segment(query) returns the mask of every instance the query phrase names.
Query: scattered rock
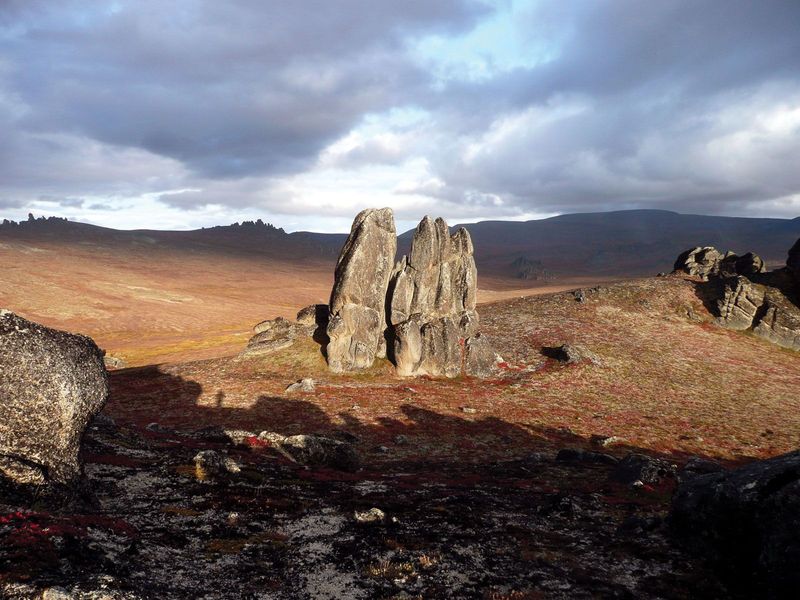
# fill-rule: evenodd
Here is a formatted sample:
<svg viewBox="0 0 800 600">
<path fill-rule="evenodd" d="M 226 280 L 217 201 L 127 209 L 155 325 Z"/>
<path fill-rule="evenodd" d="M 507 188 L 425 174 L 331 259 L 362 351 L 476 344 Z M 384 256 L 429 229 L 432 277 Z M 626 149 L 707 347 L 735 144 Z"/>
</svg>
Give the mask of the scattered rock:
<svg viewBox="0 0 800 600">
<path fill-rule="evenodd" d="M 127 366 L 125 361 L 122 358 L 113 356 L 108 354 L 104 354 L 103 359 L 105 365 L 107 369 L 115 370 L 124 368 Z"/>
<path fill-rule="evenodd" d="M 292 459 L 301 464 L 309 466 L 321 466 L 333 468 L 338 470 L 354 472 L 360 467 L 360 459 L 354 447 L 349 443 L 342 441 L 315 435 L 295 435 L 284 438 L 279 444 L 280 448 L 286 452 Z"/>
<path fill-rule="evenodd" d="M 691 457 L 677 475 L 680 482 L 701 475 L 723 471 L 722 465 L 716 461 L 700 457 Z"/>
<path fill-rule="evenodd" d="M 280 446 L 287 437 L 276 432 L 262 431 L 257 436 L 259 440 L 268 442 L 275 446 Z"/>
<path fill-rule="evenodd" d="M 400 434 L 398 434 L 392 439 L 394 439 L 394 443 L 398 445 L 407 445 L 409 442 L 408 437 L 404 435 Z"/>
<path fill-rule="evenodd" d="M 586 296 L 585 292 L 581 289 L 573 291 L 573 296 L 577 302 L 582 303 L 586 300 Z"/>
<path fill-rule="evenodd" d="M 282 317 L 275 319 L 261 322 L 254 327 L 255 335 L 250 339 L 246 348 L 239 354 L 239 358 L 246 358 L 266 355 L 292 346 L 298 338 L 310 335 L 309 327 L 288 320 Z"/>
<path fill-rule="evenodd" d="M 197 454 L 194 458 L 196 469 L 196 477 L 200 480 L 205 480 L 230 474 L 238 474 L 241 470 L 240 465 L 234 460 L 229 457 L 212 450 L 203 450 Z"/>
<path fill-rule="evenodd" d="M 285 393 L 304 392 L 313 392 L 315 389 L 315 381 L 311 378 L 304 378 L 292 384 L 291 384 L 285 389 Z"/>
<path fill-rule="evenodd" d="M 83 433 L 89 422 L 102 408 L 108 395 L 107 375 L 102 352 L 90 338 L 48 328 L 22 318 L 8 311 L 0 310 L 0 431 L 0 475 L 19 485 L 74 484 L 82 473 L 78 454 Z"/>
<path fill-rule="evenodd" d="M 381 509 L 373 507 L 367 511 L 362 512 L 360 511 L 354 511 L 354 517 L 357 522 L 363 524 L 375 524 L 384 522 L 386 518 L 386 514 Z"/>
<path fill-rule="evenodd" d="M 672 529 L 696 553 L 710 560 L 738 588 L 743 590 L 743 597 L 793 598 L 800 587 L 800 516 L 800 450 L 774 458 L 755 462 L 732 471 L 724 471 L 695 476 L 682 481 L 674 497 L 670 518 Z"/>
<path fill-rule="evenodd" d="M 574 448 L 565 448 L 558 451 L 556 458 L 556 462 L 577 462 L 594 463 L 612 465 L 616 465 L 620 460 L 608 454 Z"/>
<path fill-rule="evenodd" d="M 570 344 L 563 344 L 561 346 L 543 349 L 543 353 L 547 356 L 567 364 L 577 364 L 586 361 L 590 362 L 595 365 L 599 365 L 601 361 L 597 355 L 581 346 Z"/>
<path fill-rule="evenodd" d="M 607 436 L 593 435 L 590 440 L 593 445 L 603 447 L 610 447 L 622 444 L 626 442 L 624 438 L 616 436 Z"/>
<path fill-rule="evenodd" d="M 477 413 L 477 409 L 471 407 L 463 406 L 459 409 L 464 413 L 469 414 L 475 414 Z"/>
<path fill-rule="evenodd" d="M 327 329 L 329 340 L 327 347 L 327 360 L 330 369 L 335 372 L 349 372 L 369 368 L 377 357 L 386 357 L 386 345 L 384 336 L 386 292 L 395 257 L 397 240 L 392 210 L 388 208 L 364 210 L 356 216 L 350 234 L 341 251 L 335 271 L 335 279 L 330 302 L 330 317 Z"/>
<path fill-rule="evenodd" d="M 661 459 L 656 459 L 639 453 L 630 453 L 617 463 L 610 475 L 611 480 L 626 484 L 634 484 L 638 482 L 645 484 L 655 484 L 661 482 L 665 478 L 674 476 L 677 470 L 676 466 Z"/>
<path fill-rule="evenodd" d="M 674 265 L 674 271 L 681 272 L 706 280 L 711 276 L 718 274 L 719 270 L 719 266 L 723 256 L 716 248 L 709 246 L 705 247 L 697 247 L 687 250 L 679 255 Z"/>
<path fill-rule="evenodd" d="M 301 309 L 296 316 L 296 322 L 305 326 L 326 328 L 329 320 L 329 308 L 327 304 L 312 304 Z"/>
</svg>

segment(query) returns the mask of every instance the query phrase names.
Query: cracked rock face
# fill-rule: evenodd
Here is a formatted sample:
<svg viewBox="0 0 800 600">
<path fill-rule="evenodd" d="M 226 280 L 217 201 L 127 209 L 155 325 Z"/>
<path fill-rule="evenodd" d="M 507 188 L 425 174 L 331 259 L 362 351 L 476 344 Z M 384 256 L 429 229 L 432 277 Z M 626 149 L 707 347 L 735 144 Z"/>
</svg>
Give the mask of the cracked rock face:
<svg viewBox="0 0 800 600">
<path fill-rule="evenodd" d="M 711 276 L 717 274 L 719 270 L 719 265 L 724 256 L 714 247 L 709 246 L 707 247 L 696 247 L 682 253 L 677 259 L 674 265 L 674 270 L 684 272 L 690 275 L 707 279 Z"/>
<path fill-rule="evenodd" d="M 800 558 L 800 451 L 762 461 L 758 461 L 730 472 L 720 472 L 696 476 L 682 482 L 674 496 L 671 517 L 672 529 L 696 552 L 710 558 L 731 580 L 746 579 L 740 583 L 758 590 L 758 597 L 784 598 L 795 597 L 800 581 L 797 563 Z"/>
<path fill-rule="evenodd" d="M 797 241 L 789 251 L 787 262 L 787 266 L 794 276 L 798 288 L 800 288 L 800 238 Z"/>
<path fill-rule="evenodd" d="M 747 276 L 765 272 L 765 262 L 757 254 L 750 252 L 740 256 L 732 252 L 723 254 L 713 247 L 696 247 L 681 253 L 674 264 L 674 271 L 686 273 L 690 275 L 699 277 L 705 280 L 718 275 L 729 276 L 743 275 Z"/>
<path fill-rule="evenodd" d="M 494 367 L 495 355 L 485 339 L 472 339 L 478 332 L 478 315 L 476 311 L 477 276 L 470 234 L 463 227 L 451 236 L 446 221 L 440 218 L 434 220 L 426 216 L 419 224 L 414 235 L 409 255 L 398 262 L 390 285 L 388 318 L 393 345 L 393 354 L 398 374 L 402 376 L 424 375 L 454 377 L 465 371 L 469 374 L 484 376 Z"/>
<path fill-rule="evenodd" d="M 335 280 L 330 303 L 330 318 L 327 328 L 329 340 L 327 347 L 327 358 L 330 369 L 335 372 L 346 372 L 362 370 L 370 367 L 376 357 L 385 357 L 386 348 L 384 338 L 386 293 L 395 257 L 397 242 L 393 213 L 389 208 L 364 210 L 356 216 L 350 234 L 341 251 L 335 271 Z"/>
<path fill-rule="evenodd" d="M 742 276 L 725 279 L 723 295 L 717 302 L 719 313 L 718 322 L 726 327 L 737 330 L 752 330 L 754 334 L 780 346 L 800 351 L 800 309 L 791 302 L 780 290 L 773 287 L 757 284 Z"/>
<path fill-rule="evenodd" d="M 52 483 L 68 485 L 76 481 L 81 472 L 78 454 L 83 433 L 90 419 L 101 410 L 108 395 L 108 383 L 102 352 L 90 338 L 48 328 L 26 320 L 8 311 L 0 311 L 0 433 L 0 475 L 18 484 L 38 486 Z"/>
</svg>

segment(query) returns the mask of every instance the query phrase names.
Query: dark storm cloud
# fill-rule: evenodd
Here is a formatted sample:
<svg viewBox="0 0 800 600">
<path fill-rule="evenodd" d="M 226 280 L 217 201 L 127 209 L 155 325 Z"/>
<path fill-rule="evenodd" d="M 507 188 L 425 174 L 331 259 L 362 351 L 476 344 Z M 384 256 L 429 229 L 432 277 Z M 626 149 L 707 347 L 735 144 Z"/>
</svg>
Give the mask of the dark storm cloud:
<svg viewBox="0 0 800 600">
<path fill-rule="evenodd" d="M 408 102 L 424 84 L 427 76 L 407 59 L 402 49 L 407 36 L 433 32 L 456 32 L 468 27 L 487 10 L 480 3 L 454 0 L 383 3 L 369 1 L 259 2 L 219 2 L 212 0 L 177 3 L 139 0 L 115 5 L 100 3 L 12 3 L 11 12 L 21 18 L 7 26 L 1 46 L 11 63 L 6 76 L 18 100 L 27 107 L 18 124 L 30 132 L 65 131 L 115 145 L 136 147 L 178 160 L 203 176 L 234 177 L 250 174 L 296 172 L 310 165 L 324 146 L 348 131 L 365 114 Z"/>
<path fill-rule="evenodd" d="M 699 212 L 759 212 L 758 202 L 800 193 L 800 129 L 795 118 L 779 120 L 800 106 L 800 2 L 694 1 L 636 2 L 632 1 L 542 3 L 530 11 L 521 27 L 559 47 L 551 59 L 530 68 L 516 68 L 488 81 L 450 83 L 436 98 L 436 109 L 448 116 L 448 125 L 461 134 L 477 136 L 484 147 L 468 160 L 453 160 L 461 155 L 451 146 L 434 164 L 449 185 L 505 195 L 518 209 L 551 212 L 649 206 Z M 480 138 L 481 132 L 490 138 L 500 116 L 527 112 L 532 114 L 495 141 Z M 788 206 L 786 216 L 799 208 Z M 765 119 L 777 122 L 771 129 Z"/>
</svg>

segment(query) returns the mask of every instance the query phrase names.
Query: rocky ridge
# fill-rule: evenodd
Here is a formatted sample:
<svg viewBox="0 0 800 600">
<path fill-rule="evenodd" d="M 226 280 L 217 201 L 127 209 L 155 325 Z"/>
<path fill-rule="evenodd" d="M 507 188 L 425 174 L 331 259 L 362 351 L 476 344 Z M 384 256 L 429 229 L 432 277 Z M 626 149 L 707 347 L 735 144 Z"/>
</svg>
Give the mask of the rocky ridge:
<svg viewBox="0 0 800 600">
<path fill-rule="evenodd" d="M 786 267 L 767 272 L 763 260 L 751 252 L 740 257 L 730 252 L 723 254 L 712 247 L 694 248 L 681 254 L 675 262 L 675 271 L 695 276 L 705 281 L 703 292 L 716 313 L 718 323 L 726 328 L 743 331 L 748 331 L 775 344 L 794 350 L 800 350 L 800 239 L 789 252 Z"/>
</svg>

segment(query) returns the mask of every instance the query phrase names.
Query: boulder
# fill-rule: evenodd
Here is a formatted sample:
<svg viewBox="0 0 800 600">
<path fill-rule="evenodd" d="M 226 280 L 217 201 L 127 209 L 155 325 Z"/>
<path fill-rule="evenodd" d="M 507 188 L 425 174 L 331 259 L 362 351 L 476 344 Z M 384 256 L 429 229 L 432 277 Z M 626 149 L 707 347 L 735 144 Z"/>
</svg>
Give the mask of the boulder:
<svg viewBox="0 0 800 600">
<path fill-rule="evenodd" d="M 543 349 L 543 353 L 547 356 L 555 359 L 566 364 L 578 364 L 584 362 L 589 362 L 598 366 L 601 361 L 597 355 L 585 348 L 581 346 L 570 344 L 564 344 L 560 346 Z"/>
<path fill-rule="evenodd" d="M 478 339 L 478 315 L 476 309 L 477 275 L 471 238 L 466 229 L 461 228 L 451 236 L 446 221 L 440 218 L 434 220 L 427 216 L 422 219 L 413 236 L 410 252 L 397 263 L 389 287 L 389 337 L 392 342 L 393 358 L 400 376 L 430 375 L 436 377 L 454 377 L 464 373 L 468 375 L 487 376 L 495 369 L 496 356 L 486 338 Z"/>
<path fill-rule="evenodd" d="M 70 486 L 79 479 L 81 468 L 78 457 L 82 436 L 90 420 L 101 410 L 108 396 L 108 380 L 102 352 L 90 338 L 45 327 L 0 309 L 0 431 L 0 475 L 16 484 L 38 486 L 52 483 Z"/>
<path fill-rule="evenodd" d="M 239 358 L 246 358 L 266 355 L 292 346 L 298 338 L 311 335 L 313 327 L 291 321 L 282 317 L 277 317 L 276 319 L 263 321 L 252 328 L 255 334 L 249 341 L 246 348 L 239 354 Z"/>
<path fill-rule="evenodd" d="M 315 389 L 315 381 L 311 378 L 303 378 L 296 382 L 291 384 L 285 389 L 285 393 L 290 394 L 296 392 L 313 392 Z"/>
<path fill-rule="evenodd" d="M 705 474 L 682 480 L 673 499 L 670 520 L 672 530 L 691 550 L 713 562 L 725 577 L 743 592 L 743 597 L 788 598 L 795 597 L 800 585 L 800 521 L 800 450 L 771 459 L 755 462 L 735 470 Z"/>
<path fill-rule="evenodd" d="M 639 453 L 628 453 L 615 467 L 609 476 L 611 480 L 626 484 L 634 484 L 638 482 L 645 484 L 659 484 L 663 479 L 674 477 L 677 470 L 676 466 L 662 459 L 653 458 Z"/>
<path fill-rule="evenodd" d="M 350 234 L 341 251 L 335 271 L 335 279 L 330 302 L 330 317 L 327 328 L 328 342 L 326 351 L 329 368 L 335 372 L 349 372 L 369 368 L 377 357 L 385 357 L 386 347 L 384 336 L 386 293 L 395 257 L 397 241 L 393 215 L 390 208 L 364 210 L 356 216 Z"/>
<path fill-rule="evenodd" d="M 756 253 L 748 252 L 735 260 L 734 265 L 734 270 L 736 274 L 748 276 L 766 272 L 766 264 Z"/>
<path fill-rule="evenodd" d="M 296 322 L 302 325 L 312 327 L 319 327 L 326 328 L 329 320 L 329 310 L 327 304 L 313 304 L 303 308 L 297 313 Z"/>
<path fill-rule="evenodd" d="M 309 466 L 327 467 L 339 470 L 353 472 L 359 469 L 360 463 L 359 457 L 355 449 L 350 443 L 316 435 L 293 435 L 278 441 L 278 447 L 298 463 Z"/>
<path fill-rule="evenodd" d="M 681 272 L 707 280 L 711 276 L 716 275 L 719 271 L 720 263 L 724 257 L 716 248 L 709 246 L 705 247 L 697 247 L 687 250 L 679 255 L 674 265 L 674 271 Z"/>
</svg>

